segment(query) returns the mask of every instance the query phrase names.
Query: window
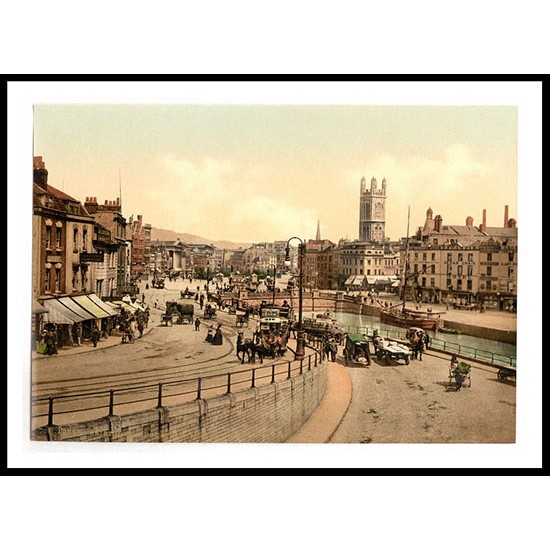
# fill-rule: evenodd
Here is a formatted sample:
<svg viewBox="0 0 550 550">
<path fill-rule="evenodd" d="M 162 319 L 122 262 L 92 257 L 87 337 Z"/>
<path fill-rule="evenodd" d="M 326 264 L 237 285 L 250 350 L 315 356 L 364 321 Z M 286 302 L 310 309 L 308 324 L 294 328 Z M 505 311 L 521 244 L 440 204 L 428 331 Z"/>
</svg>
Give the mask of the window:
<svg viewBox="0 0 550 550">
<path fill-rule="evenodd" d="M 467 268 L 467 274 L 468 276 L 472 276 L 473 274 L 473 268 L 470 264 Z"/>
<path fill-rule="evenodd" d="M 61 269 L 57 268 L 56 267 L 55 274 L 55 292 L 57 293 L 61 292 Z"/>
<path fill-rule="evenodd" d="M 447 288 L 451 288 L 452 286 L 452 280 L 449 278 L 448 277 L 446 281 L 447 287 Z"/>
<path fill-rule="evenodd" d="M 431 274 L 435 274 L 435 265 L 432 265 L 431 268 Z"/>
<path fill-rule="evenodd" d="M 435 253 L 432 253 L 431 256 L 431 260 L 434 261 L 435 261 Z"/>
<path fill-rule="evenodd" d="M 487 261 L 492 261 L 492 253 L 487 253 Z"/>
<path fill-rule="evenodd" d="M 77 252 L 78 248 L 78 227 L 74 227 L 73 232 L 73 251 L 76 252 Z"/>
<path fill-rule="evenodd" d="M 508 277 L 513 277 L 514 275 L 514 269 L 513 267 L 509 267 L 508 270 Z"/>
<path fill-rule="evenodd" d="M 514 252 L 509 252 L 508 255 L 508 260 L 509 262 L 513 262 L 514 260 Z"/>
<path fill-rule="evenodd" d="M 468 253 L 468 262 L 473 262 L 473 253 Z"/>
<path fill-rule="evenodd" d="M 457 275 L 460 276 L 462 275 L 462 265 L 458 265 L 457 268 Z"/>
<path fill-rule="evenodd" d="M 46 228 L 46 248 L 49 249 L 51 248 L 52 242 L 52 229 L 51 225 L 47 225 Z"/>
<path fill-rule="evenodd" d="M 83 247 L 82 247 L 84 252 L 88 251 L 87 250 L 87 229 L 84 229 L 83 232 Z"/>
<path fill-rule="evenodd" d="M 51 270 L 50 268 L 46 268 L 45 273 L 45 292 L 49 293 L 50 291 L 51 293 Z"/>
<path fill-rule="evenodd" d="M 435 278 L 431 278 L 430 283 L 431 287 L 435 287 Z"/>
<path fill-rule="evenodd" d="M 460 290 L 462 289 L 462 281 L 461 279 L 457 279 L 457 289 Z"/>
<path fill-rule="evenodd" d="M 422 280 L 422 286 L 425 287 L 426 285 L 426 277 L 423 277 Z"/>
<path fill-rule="evenodd" d="M 452 263 L 452 253 L 448 253 L 447 256 L 447 262 L 448 264 Z"/>
<path fill-rule="evenodd" d="M 62 228 L 60 227 L 56 227 L 56 248 L 61 248 L 62 234 Z"/>
<path fill-rule="evenodd" d="M 492 268 L 491 266 L 487 266 L 487 276 L 491 276 L 492 274 Z"/>
<path fill-rule="evenodd" d="M 467 290 L 471 291 L 473 287 L 472 286 L 472 280 L 467 280 Z"/>
<path fill-rule="evenodd" d="M 427 256 L 427 255 L 424 251 L 423 256 L 422 258 L 424 262 L 425 260 L 426 262 Z"/>
<path fill-rule="evenodd" d="M 463 255 L 462 253 L 458 253 L 458 261 L 461 262 L 463 261 Z"/>
</svg>

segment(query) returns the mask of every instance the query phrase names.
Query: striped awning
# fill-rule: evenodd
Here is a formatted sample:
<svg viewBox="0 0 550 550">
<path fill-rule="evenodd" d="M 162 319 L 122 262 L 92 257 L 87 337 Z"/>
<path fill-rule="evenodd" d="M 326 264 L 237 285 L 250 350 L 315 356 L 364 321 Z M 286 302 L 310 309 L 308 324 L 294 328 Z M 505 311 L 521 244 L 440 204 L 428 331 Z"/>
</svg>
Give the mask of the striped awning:
<svg viewBox="0 0 550 550">
<path fill-rule="evenodd" d="M 57 299 L 54 298 L 50 299 L 44 300 L 44 307 L 48 310 L 44 315 L 43 320 L 45 323 L 62 324 L 72 324 L 83 321 L 84 319 L 62 304 Z"/>
<path fill-rule="evenodd" d="M 58 301 L 72 311 L 78 315 L 83 319 L 81 320 L 87 320 L 96 319 L 96 316 L 80 306 L 80 305 L 70 298 L 69 296 L 58 298 Z"/>
<path fill-rule="evenodd" d="M 86 295 L 80 295 L 78 296 L 71 296 L 71 299 L 75 301 L 79 305 L 94 316 L 99 319 L 110 317 L 108 313 L 97 305 Z"/>
<path fill-rule="evenodd" d="M 92 293 L 88 295 L 88 298 L 94 302 L 97 305 L 107 312 L 110 316 L 117 315 L 117 312 L 115 308 L 108 303 L 103 301 L 97 295 Z"/>
</svg>

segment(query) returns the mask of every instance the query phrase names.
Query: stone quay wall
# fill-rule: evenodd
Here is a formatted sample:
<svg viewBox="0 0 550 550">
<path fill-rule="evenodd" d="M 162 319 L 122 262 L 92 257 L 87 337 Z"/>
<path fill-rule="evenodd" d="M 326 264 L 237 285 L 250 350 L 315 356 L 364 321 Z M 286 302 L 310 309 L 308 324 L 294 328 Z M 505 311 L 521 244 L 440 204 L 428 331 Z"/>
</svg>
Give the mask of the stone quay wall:
<svg viewBox="0 0 550 550">
<path fill-rule="evenodd" d="M 36 441 L 97 442 L 161 442 L 218 443 L 282 443 L 301 427 L 319 405 L 325 394 L 327 383 L 327 363 L 323 362 L 297 376 L 269 384 L 211 398 L 201 399 L 175 406 L 161 407 L 132 414 L 108 416 L 95 420 L 68 425 L 43 427 L 35 431 L 32 439 Z"/>
</svg>

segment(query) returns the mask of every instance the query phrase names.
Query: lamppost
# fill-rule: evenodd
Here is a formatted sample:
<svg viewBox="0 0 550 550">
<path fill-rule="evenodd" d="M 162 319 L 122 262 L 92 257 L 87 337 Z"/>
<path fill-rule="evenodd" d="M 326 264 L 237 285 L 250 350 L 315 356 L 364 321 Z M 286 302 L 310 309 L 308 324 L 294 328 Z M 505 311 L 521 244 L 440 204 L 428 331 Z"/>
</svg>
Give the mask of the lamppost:
<svg viewBox="0 0 550 550">
<path fill-rule="evenodd" d="M 273 268 L 273 286 L 272 290 L 273 296 L 273 306 L 275 306 L 275 296 L 276 278 L 276 265 L 274 265 Z"/>
<path fill-rule="evenodd" d="M 290 246 L 289 244 L 291 240 L 296 239 L 300 241 L 298 248 L 299 286 L 299 302 L 298 319 L 297 342 L 296 346 L 295 359 L 300 360 L 304 359 L 304 344 L 302 320 L 303 306 L 303 261 L 305 253 L 305 249 L 306 245 L 304 241 L 298 237 L 291 237 L 287 242 L 286 246 L 285 265 L 290 266 Z"/>
<path fill-rule="evenodd" d="M 209 268 L 209 261 L 207 261 L 207 265 L 206 280 L 206 300 L 208 303 L 209 287 L 209 273 L 210 275 Z"/>
</svg>

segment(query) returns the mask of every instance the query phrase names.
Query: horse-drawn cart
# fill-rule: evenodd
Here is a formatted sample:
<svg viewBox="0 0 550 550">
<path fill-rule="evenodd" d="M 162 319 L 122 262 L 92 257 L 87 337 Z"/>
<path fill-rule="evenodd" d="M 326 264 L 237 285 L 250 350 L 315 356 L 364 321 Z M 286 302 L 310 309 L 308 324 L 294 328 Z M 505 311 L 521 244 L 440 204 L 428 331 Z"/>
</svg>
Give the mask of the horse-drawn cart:
<svg viewBox="0 0 550 550">
<path fill-rule="evenodd" d="M 343 352 L 344 364 L 347 366 L 357 366 L 368 367 L 371 363 L 370 357 L 369 342 L 365 336 L 360 334 L 347 334 L 345 340 Z"/>
<path fill-rule="evenodd" d="M 412 353 L 409 347 L 401 343 L 386 339 L 383 337 L 378 335 L 373 338 L 373 342 L 375 353 L 378 359 L 383 360 L 389 365 L 392 359 L 398 361 L 403 360 L 407 366 L 410 362 L 410 358 Z"/>
<path fill-rule="evenodd" d="M 161 326 L 172 326 L 173 324 L 173 315 L 170 313 L 166 313 L 162 315 L 161 320 Z"/>
<path fill-rule="evenodd" d="M 497 374 L 498 380 L 503 382 L 508 380 L 508 378 L 512 378 L 516 381 L 516 369 L 514 368 L 504 367 L 500 367 L 498 372 Z"/>
</svg>

